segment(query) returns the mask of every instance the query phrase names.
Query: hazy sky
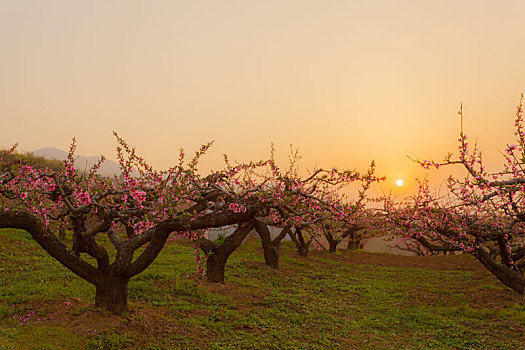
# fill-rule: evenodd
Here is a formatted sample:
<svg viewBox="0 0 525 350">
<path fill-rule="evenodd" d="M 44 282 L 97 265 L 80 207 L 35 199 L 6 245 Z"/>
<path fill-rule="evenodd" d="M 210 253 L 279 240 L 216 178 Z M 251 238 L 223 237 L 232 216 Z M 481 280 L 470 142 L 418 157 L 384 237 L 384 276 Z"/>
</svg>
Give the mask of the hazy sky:
<svg viewBox="0 0 525 350">
<path fill-rule="evenodd" d="M 23 151 L 49 146 L 66 149 L 73 135 L 78 139 L 80 154 L 114 156 L 115 143 L 111 131 L 116 130 L 157 168 L 165 168 L 175 161 L 179 146 L 193 152 L 202 142 L 216 141 L 203 163 L 204 168 L 220 168 L 223 153 L 242 162 L 266 157 L 272 141 L 284 160 L 290 143 L 300 149 L 305 167 L 336 165 L 345 168 L 363 168 L 374 158 L 380 173 L 389 177 L 389 189 L 397 178 L 404 178 L 409 192 L 413 178 L 424 173 L 405 156 L 442 159 L 447 152 L 456 150 L 459 122 L 456 112 L 463 101 L 467 133 L 478 138 L 488 161 L 497 164 L 499 150 L 513 139 L 513 116 L 521 92 L 525 91 L 525 1 L 423 1 L 283 1 L 144 1 L 0 0 L 0 148 L 19 142 Z"/>
</svg>

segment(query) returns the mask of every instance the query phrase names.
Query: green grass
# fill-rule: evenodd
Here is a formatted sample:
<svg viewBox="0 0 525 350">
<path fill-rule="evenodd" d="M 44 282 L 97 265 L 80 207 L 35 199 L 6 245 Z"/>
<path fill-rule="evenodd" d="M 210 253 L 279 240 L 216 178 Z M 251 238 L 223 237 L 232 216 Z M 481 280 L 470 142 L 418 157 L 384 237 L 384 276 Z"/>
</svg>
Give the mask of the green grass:
<svg viewBox="0 0 525 350">
<path fill-rule="evenodd" d="M 215 285 L 186 276 L 196 271 L 192 248 L 175 242 L 168 243 L 152 266 L 129 282 L 131 312 L 123 317 L 116 317 L 92 308 L 95 288 L 74 275 L 51 258 L 23 231 L 0 230 L 0 349 L 278 349 L 347 349 L 352 348 L 375 349 L 525 349 L 525 298 L 506 288 L 468 257 L 447 257 L 473 268 L 452 269 L 429 265 L 422 268 L 371 265 L 366 254 L 342 251 L 336 254 L 314 253 L 308 258 L 298 257 L 289 244 L 282 245 L 281 270 L 276 271 L 265 266 L 258 241 L 243 246 L 231 256 L 227 266 L 225 285 Z M 344 260 L 352 254 L 363 259 L 351 264 Z"/>
</svg>

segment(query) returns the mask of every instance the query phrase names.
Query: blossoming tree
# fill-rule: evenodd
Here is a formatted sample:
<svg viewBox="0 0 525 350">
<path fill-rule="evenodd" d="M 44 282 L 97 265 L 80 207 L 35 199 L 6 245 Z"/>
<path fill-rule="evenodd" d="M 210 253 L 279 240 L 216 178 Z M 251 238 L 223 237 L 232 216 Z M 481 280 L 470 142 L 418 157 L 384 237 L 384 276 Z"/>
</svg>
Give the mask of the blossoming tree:
<svg viewBox="0 0 525 350">
<path fill-rule="evenodd" d="M 363 174 L 355 170 L 323 169 L 315 169 L 307 176 L 301 177 L 297 163 L 300 158 L 297 151 L 292 151 L 289 157 L 290 163 L 288 168 L 280 169 L 275 162 L 273 151 L 269 163 L 270 167 L 269 176 L 263 182 L 262 190 L 264 194 L 263 198 L 272 198 L 272 204 L 269 208 L 265 221 L 259 220 L 256 229 L 260 236 L 264 247 L 266 260 L 269 265 L 276 267 L 278 263 L 278 244 L 288 234 L 295 244 L 300 255 L 306 256 L 313 241 L 320 246 L 318 238 L 324 234 L 330 234 L 328 230 L 323 230 L 323 224 L 327 221 L 343 223 L 349 227 L 357 223 L 355 219 L 364 212 L 364 206 L 366 199 L 366 192 L 373 183 L 384 179 L 374 176 L 375 166 L 373 161 L 367 172 Z M 356 200 L 350 200 L 343 192 L 344 188 L 356 183 L 360 183 L 362 187 Z M 281 227 L 281 232 L 274 239 L 270 239 L 269 230 L 265 225 Z M 340 236 L 332 236 L 336 241 Z"/>
<path fill-rule="evenodd" d="M 341 211 L 341 215 L 328 215 L 326 219 L 321 223 L 322 228 L 322 232 L 328 243 L 330 252 L 335 252 L 338 245 L 344 240 L 348 238 L 347 249 L 352 250 L 357 249 L 362 247 L 362 240 L 363 236 L 362 231 L 374 232 L 373 228 L 379 224 L 380 217 L 375 209 L 366 207 L 369 202 L 379 202 L 378 198 L 369 198 L 367 193 L 372 185 L 377 182 L 384 181 L 385 177 L 377 177 L 375 174 L 375 163 L 372 161 L 366 173 L 360 176 L 357 182 L 360 187 L 357 192 L 357 195 L 353 198 L 346 196 L 340 199 L 342 203 Z M 329 214 L 334 214 L 334 211 L 328 211 Z"/>
<path fill-rule="evenodd" d="M 204 229 L 242 223 L 251 221 L 261 207 L 259 201 L 246 197 L 237 197 L 221 187 L 218 173 L 203 178 L 195 171 L 199 160 L 211 144 L 203 146 L 189 162 L 185 162 L 185 154 L 181 150 L 178 164 L 166 171 L 156 171 L 119 137 L 115 133 L 118 143 L 117 153 L 121 169 L 120 176 L 112 178 L 98 176 L 97 171 L 104 158 L 85 174 L 80 174 L 73 167 L 75 144 L 74 139 L 63 170 L 59 171 L 33 167 L 18 158 L 4 157 L 0 161 L 0 228 L 15 228 L 25 230 L 53 257 L 70 270 L 96 287 L 95 305 L 115 313 L 121 313 L 127 310 L 127 287 L 129 279 L 145 270 L 156 258 L 171 233 L 189 236 Z M 71 247 L 56 236 L 65 225 L 71 227 L 73 232 Z M 111 243 L 109 247 L 97 239 L 102 235 L 106 235 Z M 111 247 L 116 250 L 116 258 L 111 262 L 108 251 Z M 133 253 L 142 246 L 143 250 L 134 260 Z M 231 210 L 230 203 L 240 206 L 243 210 Z M 133 168 L 139 172 L 137 176 L 132 175 Z"/>
<path fill-rule="evenodd" d="M 298 245 L 299 252 L 307 251 L 309 244 L 304 242 L 302 234 L 303 230 L 317 233 L 320 229 L 319 223 L 330 215 L 337 217 L 345 216 L 345 206 L 341 205 L 340 201 L 343 197 L 337 192 L 343 187 L 360 179 L 361 175 L 353 170 L 340 171 L 336 169 L 327 170 L 316 169 L 307 177 L 301 178 L 298 173 L 297 162 L 299 158 L 297 151 L 291 151 L 289 167 L 283 170 L 276 165 L 273 147 L 271 156 L 268 160 L 255 163 L 242 164 L 233 166 L 226 157 L 226 172 L 231 175 L 223 179 L 230 181 L 222 185 L 231 192 L 236 192 L 240 198 L 258 198 L 261 208 L 253 221 L 237 227 L 234 232 L 221 243 L 213 242 L 203 237 L 200 241 L 200 248 L 207 254 L 207 278 L 213 282 L 224 282 L 224 271 L 226 262 L 229 256 L 242 242 L 251 230 L 255 229 L 261 239 L 266 264 L 277 269 L 279 265 L 279 244 L 288 234 Z M 271 237 L 269 226 L 277 227 L 280 231 L 276 237 Z M 229 203 L 233 212 L 242 209 L 235 203 Z M 310 240 L 316 237 L 312 234 Z"/>
<path fill-rule="evenodd" d="M 504 152 L 504 163 L 502 169 L 491 173 L 484 167 L 481 152 L 476 145 L 470 145 L 463 129 L 463 114 L 460 108 L 461 127 L 457 159 L 452 154 L 448 154 L 443 162 L 425 161 L 417 161 L 425 168 L 459 165 L 465 170 L 464 178 L 449 177 L 447 184 L 452 198 L 446 201 L 436 199 L 430 192 L 427 182 L 421 182 L 419 192 L 410 205 L 390 212 L 397 212 L 397 223 L 406 229 L 407 237 L 413 239 L 430 251 L 462 251 L 473 255 L 503 283 L 523 295 L 525 287 L 525 136 L 522 105 L 523 94 L 515 115 L 515 129 L 516 143 L 507 145 Z"/>
<path fill-rule="evenodd" d="M 224 182 L 222 186 L 243 199 L 252 198 L 260 201 L 260 209 L 253 221 L 237 226 L 234 232 L 220 243 L 212 241 L 203 237 L 199 240 L 201 249 L 206 253 L 207 261 L 206 277 L 212 282 L 224 282 L 224 272 L 227 259 L 253 229 L 259 234 L 263 248 L 265 261 L 268 266 L 279 269 L 279 245 L 288 234 L 296 245 L 300 255 L 306 255 L 311 242 L 320 237 L 322 220 L 344 220 L 348 223 L 362 208 L 361 204 L 365 198 L 364 194 L 372 182 L 381 180 L 374 176 L 374 163 L 364 176 L 354 170 L 322 169 L 314 169 L 307 177 L 300 177 L 297 164 L 300 157 L 297 150 L 291 149 L 288 166 L 283 169 L 278 166 L 275 157 L 275 151 L 272 145 L 271 157 L 267 160 L 254 163 L 232 165 L 226 156 L 225 172 L 229 175 L 222 178 Z M 363 194 L 360 190 L 360 198 L 353 207 L 347 203 L 343 204 L 344 197 L 340 192 L 345 186 L 360 181 L 363 185 Z M 243 208 L 232 202 L 229 208 L 237 212 Z M 269 226 L 279 229 L 278 234 L 272 238 Z"/>
</svg>

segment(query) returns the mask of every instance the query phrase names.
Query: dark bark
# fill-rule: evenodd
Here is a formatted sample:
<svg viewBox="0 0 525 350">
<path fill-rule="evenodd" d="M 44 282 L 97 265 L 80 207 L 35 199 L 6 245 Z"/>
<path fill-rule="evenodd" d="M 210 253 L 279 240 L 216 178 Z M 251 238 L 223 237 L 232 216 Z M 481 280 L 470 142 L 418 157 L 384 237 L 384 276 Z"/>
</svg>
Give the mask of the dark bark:
<svg viewBox="0 0 525 350">
<path fill-rule="evenodd" d="M 221 245 L 204 238 L 200 242 L 200 247 L 207 255 L 207 266 L 206 275 L 209 282 L 218 283 L 224 283 L 225 275 L 225 267 L 229 257 L 242 243 L 254 226 L 253 221 L 244 225 L 241 224 L 231 235 L 225 238 L 223 243 Z"/>
<path fill-rule="evenodd" d="M 177 218 L 163 221 L 153 228 L 140 235 L 138 235 L 129 241 L 130 245 L 134 250 L 149 242 L 142 254 L 126 268 L 125 273 L 130 277 L 138 274 L 148 267 L 155 259 L 164 246 L 167 239 L 172 232 L 181 231 L 214 228 L 248 222 L 253 219 L 260 206 L 260 202 L 256 202 L 247 205 L 247 212 L 232 213 L 234 212 L 222 213 L 213 213 L 199 217 L 194 220 L 183 219 Z"/>
<path fill-rule="evenodd" d="M 256 220 L 255 228 L 260 237 L 264 252 L 265 264 L 275 269 L 279 269 L 279 253 L 277 248 L 272 241 L 271 238 L 270 232 L 267 225 Z"/>
<path fill-rule="evenodd" d="M 507 248 L 501 234 L 497 234 L 490 235 L 490 240 L 496 241 L 496 247 L 490 252 L 483 247 L 478 248 L 471 253 L 475 257 L 493 274 L 504 284 L 520 294 L 524 294 L 525 290 L 525 278 L 523 273 L 520 269 L 518 263 L 511 264 L 511 258 L 508 253 Z M 440 245 L 433 244 L 421 236 L 416 240 L 431 251 L 451 252 L 461 250 L 447 243 Z M 442 228 L 438 233 L 446 237 L 454 237 L 454 232 Z M 501 258 L 501 263 L 496 260 Z M 521 252 L 518 248 L 517 253 Z M 483 236 L 488 237 L 488 235 Z"/>
<path fill-rule="evenodd" d="M 71 251 L 54 235 L 50 232 L 47 232 L 39 218 L 29 212 L 21 211 L 2 211 L 0 214 L 0 228 L 16 228 L 24 230 L 31 234 L 35 241 L 60 263 L 85 280 L 95 285 L 96 289 L 95 305 L 111 312 L 119 314 L 127 310 L 127 285 L 129 278 L 120 275 L 116 272 L 110 271 L 108 263 L 107 254 L 103 248 L 95 243 L 93 238 L 86 240 L 80 240 L 79 236 L 76 248 L 81 250 L 76 252 Z M 84 252 L 94 256 L 99 264 L 97 268 L 82 260 L 79 256 L 79 252 Z"/>
<path fill-rule="evenodd" d="M 129 280 L 128 278 L 124 277 L 120 274 L 115 274 L 111 273 L 103 277 L 101 281 L 96 284 L 95 306 L 101 308 L 105 309 L 114 314 L 121 314 L 128 310 L 127 300 L 128 296 L 127 288 Z"/>
<path fill-rule="evenodd" d="M 525 246 L 518 248 L 517 250 L 513 252 L 512 257 L 513 260 L 515 261 L 519 260 L 523 258 L 525 258 Z"/>
<path fill-rule="evenodd" d="M 288 235 L 290 231 L 290 227 L 286 226 L 288 227 L 283 228 L 277 237 L 272 240 L 272 244 L 274 245 L 277 251 L 279 250 L 280 244 L 283 239 Z"/>
<path fill-rule="evenodd" d="M 118 234 L 110 230 L 110 226 L 104 221 L 98 222 L 87 230 L 85 218 L 80 214 L 72 215 L 73 233 L 73 250 L 69 250 L 62 242 L 43 225 L 41 219 L 28 211 L 0 210 L 0 228 L 11 228 L 22 229 L 30 233 L 37 243 L 59 262 L 83 279 L 95 285 L 96 289 L 95 305 L 114 313 L 119 314 L 127 310 L 127 285 L 130 278 L 146 269 L 155 259 L 165 243 L 170 233 L 174 231 L 185 231 L 191 229 L 202 229 L 242 223 L 252 220 L 259 207 L 259 203 L 252 203 L 244 213 L 213 213 L 196 217 L 193 221 L 189 218 L 167 220 L 157 225 L 153 228 L 124 242 L 120 241 Z M 106 231 L 117 251 L 117 257 L 111 265 L 106 249 L 95 242 L 95 235 Z M 80 253 L 85 253 L 95 258 L 97 262 L 97 268 L 81 259 Z M 132 263 L 133 252 L 146 243 L 149 243 L 140 256 Z M 230 249 L 236 245 L 232 242 Z"/>
<path fill-rule="evenodd" d="M 444 253 L 457 251 L 461 251 L 461 249 L 454 246 L 448 243 L 444 242 L 440 243 L 439 245 L 437 244 L 432 243 L 424 237 L 423 236 L 419 236 L 416 240 L 423 246 L 427 249 L 432 252 L 444 252 Z"/>
<path fill-rule="evenodd" d="M 340 239 L 336 239 L 330 232 L 326 231 L 324 232 L 325 238 L 326 238 L 329 245 L 329 249 L 328 247 L 329 252 L 336 252 L 337 246 L 341 241 Z"/>
<path fill-rule="evenodd" d="M 362 241 L 361 236 L 358 232 L 364 228 L 365 227 L 358 225 L 353 225 L 353 226 L 349 228 L 343 233 L 342 237 L 343 239 L 347 237 L 348 237 L 347 250 L 353 250 L 362 249 L 364 245 Z"/>
<path fill-rule="evenodd" d="M 34 215 L 26 211 L 22 211 L 0 210 L 0 228 L 12 228 L 26 230 L 44 250 L 63 265 L 82 278 L 89 282 L 94 284 L 99 280 L 100 276 L 99 272 L 95 267 L 84 261 L 77 256 L 70 250 L 53 234 L 45 230 L 42 221 Z"/>
<path fill-rule="evenodd" d="M 505 266 L 510 267 L 511 267 L 511 257 L 510 257 L 506 247 L 506 242 L 503 235 L 499 235 L 496 239 L 501 257 L 501 261 Z"/>
<path fill-rule="evenodd" d="M 219 250 L 210 254 L 207 259 L 207 263 L 206 276 L 209 282 L 216 283 L 224 283 L 225 275 L 225 268 L 228 257 L 224 252 Z"/>
<path fill-rule="evenodd" d="M 311 246 L 312 240 L 312 236 L 309 240 L 305 240 L 305 239 L 302 233 L 302 229 L 296 226 L 295 229 L 295 233 L 290 230 L 289 234 L 296 247 L 297 251 L 300 256 L 307 256 L 309 249 L 310 244 Z"/>
<path fill-rule="evenodd" d="M 349 239 L 348 242 L 347 246 L 347 250 L 355 250 L 362 249 L 364 245 L 362 241 L 359 239 Z"/>
<path fill-rule="evenodd" d="M 524 295 L 525 289 L 525 279 L 523 275 L 519 270 L 517 271 L 512 269 L 508 267 L 503 264 L 497 263 L 487 252 L 482 249 L 479 249 L 472 254 L 490 271 L 504 284 L 519 293 Z"/>
<path fill-rule="evenodd" d="M 324 223 L 322 223 L 323 233 L 329 245 L 329 249 L 328 247 L 329 252 L 336 252 L 337 248 L 337 246 L 342 240 L 342 238 L 336 238 L 336 236 L 332 234 L 330 230 L 332 226 Z"/>
</svg>

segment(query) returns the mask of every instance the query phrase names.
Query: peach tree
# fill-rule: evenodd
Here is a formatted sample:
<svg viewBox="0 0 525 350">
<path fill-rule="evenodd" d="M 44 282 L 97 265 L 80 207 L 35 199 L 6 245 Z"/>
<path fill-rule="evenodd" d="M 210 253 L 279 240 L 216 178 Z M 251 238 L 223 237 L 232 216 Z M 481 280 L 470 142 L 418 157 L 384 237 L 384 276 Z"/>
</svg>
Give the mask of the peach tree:
<svg viewBox="0 0 525 350">
<path fill-rule="evenodd" d="M 525 291 L 525 135 L 523 120 L 522 99 L 515 114 L 515 143 L 506 145 L 503 153 L 504 159 L 503 166 L 497 171 L 489 171 L 485 168 L 481 152 L 476 144 L 470 144 L 463 128 L 463 112 L 460 108 L 461 128 L 458 143 L 458 156 L 448 154 L 442 162 L 426 161 L 416 161 L 425 168 L 440 168 L 444 166 L 461 166 L 465 175 L 461 178 L 450 176 L 448 180 L 449 195 L 446 200 L 432 194 L 426 181 L 421 182 L 418 194 L 409 205 L 389 211 L 397 215 L 391 216 L 398 226 L 403 227 L 407 238 L 411 239 L 430 251 L 459 251 L 473 255 L 479 261 L 504 284 L 521 294 Z"/>
<path fill-rule="evenodd" d="M 239 197 L 221 185 L 222 178 L 229 176 L 228 172 L 214 173 L 204 177 L 197 173 L 197 164 L 211 144 L 203 145 L 188 162 L 184 152 L 180 151 L 178 164 L 165 171 L 156 171 L 115 133 L 118 143 L 117 154 L 122 173 L 111 178 L 99 176 L 97 172 L 104 158 L 85 173 L 79 173 L 74 167 L 75 139 L 72 144 L 61 171 L 33 167 L 17 157 L 3 157 L 0 161 L 0 228 L 13 228 L 26 230 L 42 248 L 63 265 L 77 275 L 96 287 L 95 305 L 118 314 L 127 310 L 127 287 L 129 279 L 145 270 L 155 259 L 172 233 L 198 240 L 195 234 L 204 229 L 248 222 L 252 220 L 260 208 L 260 202 L 252 197 Z M 72 229 L 72 239 L 70 244 L 56 236 L 66 228 Z M 111 243 L 110 247 L 101 243 L 100 236 L 106 236 Z M 115 257 L 111 262 L 109 248 L 116 250 Z M 231 202 L 243 210 L 232 210 Z M 140 248 L 145 248 L 135 257 L 134 253 Z M 13 147 L 8 153 L 15 152 Z"/>
</svg>

